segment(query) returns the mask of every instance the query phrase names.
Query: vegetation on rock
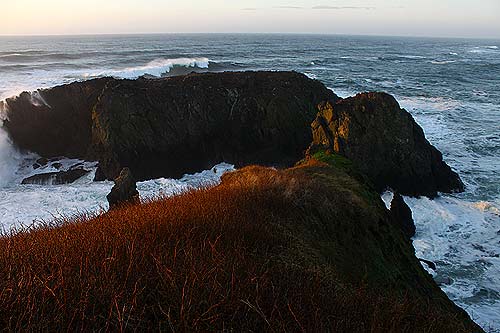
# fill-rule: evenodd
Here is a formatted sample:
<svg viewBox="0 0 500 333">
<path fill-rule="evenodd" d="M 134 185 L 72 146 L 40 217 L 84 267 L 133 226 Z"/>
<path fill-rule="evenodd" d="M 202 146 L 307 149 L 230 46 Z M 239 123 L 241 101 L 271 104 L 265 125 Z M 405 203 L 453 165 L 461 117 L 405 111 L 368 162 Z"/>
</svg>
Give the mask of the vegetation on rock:
<svg viewBox="0 0 500 333">
<path fill-rule="evenodd" d="M 379 192 L 383 191 L 389 188 L 397 191 L 404 195 L 418 196 L 423 195 L 433 197 L 439 192 L 446 192 L 463 191 L 464 186 L 458 175 L 443 161 L 442 154 L 426 140 L 422 129 L 408 112 L 400 107 L 394 97 L 384 93 L 363 93 L 334 103 L 326 102 L 321 105 L 318 116 L 312 125 L 314 141 L 311 149 L 327 149 L 347 158 L 355 164 L 361 172 L 369 177 Z"/>
<path fill-rule="evenodd" d="M 464 312 L 452 303 L 419 264 L 402 230 L 396 226 L 379 197 L 359 194 L 373 191 L 361 181 L 348 175 L 344 168 L 312 158 L 286 171 L 254 166 L 224 175 L 220 185 L 140 204 L 125 206 L 97 216 L 82 216 L 0 238 L 0 326 L 9 330 L 145 330 L 153 328 L 168 331 L 355 331 L 390 332 L 413 331 L 440 332 L 464 332 L 481 331 Z"/>
</svg>

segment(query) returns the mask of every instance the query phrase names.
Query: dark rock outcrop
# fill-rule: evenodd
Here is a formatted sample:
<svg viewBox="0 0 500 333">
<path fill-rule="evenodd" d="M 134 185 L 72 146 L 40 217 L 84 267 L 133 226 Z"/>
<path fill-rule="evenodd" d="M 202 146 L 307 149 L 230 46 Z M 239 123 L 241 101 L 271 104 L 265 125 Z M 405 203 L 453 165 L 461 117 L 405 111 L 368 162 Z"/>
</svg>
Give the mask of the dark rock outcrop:
<svg viewBox="0 0 500 333">
<path fill-rule="evenodd" d="M 15 98 L 6 100 L 8 120 L 3 124 L 19 149 L 29 150 L 37 153 L 43 157 L 41 165 L 47 164 L 48 159 L 61 156 L 84 159 L 91 141 L 92 115 L 91 111 L 103 89 L 111 79 L 107 78 L 73 83 L 31 93 L 25 92 Z"/>
<path fill-rule="evenodd" d="M 124 204 L 131 203 L 140 203 L 139 194 L 136 187 L 136 182 L 129 168 L 125 168 L 121 170 L 121 171 L 119 176 L 114 180 L 115 184 L 112 189 L 110 193 L 106 196 L 109 203 L 110 209 L 112 209 Z"/>
<path fill-rule="evenodd" d="M 408 112 L 401 108 L 395 99 L 390 95 L 383 93 L 363 93 L 353 97 L 341 100 L 335 104 L 327 103 L 322 104 L 317 118 L 312 125 L 314 141 L 311 150 L 313 151 L 319 147 L 333 151 L 349 159 L 365 174 L 371 179 L 377 189 L 381 192 L 389 187 L 404 195 L 417 196 L 423 195 L 433 197 L 439 192 L 448 192 L 463 191 L 464 186 L 459 177 L 442 159 L 442 154 L 426 140 L 422 129 Z"/>
<path fill-rule="evenodd" d="M 91 172 L 82 168 L 75 168 L 65 171 L 52 172 L 37 174 L 24 179 L 23 178 L 22 184 L 48 185 L 54 185 L 69 184 L 74 182 L 80 178 Z"/>
<path fill-rule="evenodd" d="M 407 238 L 410 239 L 415 236 L 416 230 L 413 218 L 411 209 L 406 203 L 403 198 L 400 194 L 396 192 L 391 202 L 390 211 L 394 221 L 396 222 L 404 233 Z"/>
<path fill-rule="evenodd" d="M 162 177 L 174 177 L 208 168 L 222 161 L 234 164 L 238 167 L 253 163 L 281 166 L 291 165 L 301 158 L 312 139 L 309 126 L 316 116 L 318 103 L 325 101 L 335 102 L 338 98 L 321 83 L 296 72 L 228 72 L 197 74 L 159 79 L 121 80 L 106 78 L 76 83 L 39 91 L 36 96 L 25 93 L 15 99 L 8 99 L 8 120 L 4 124 L 14 142 L 21 148 L 33 151 L 45 157 L 62 156 L 99 161 L 98 180 L 114 179 L 123 167 L 129 167 L 138 180 Z"/>
</svg>

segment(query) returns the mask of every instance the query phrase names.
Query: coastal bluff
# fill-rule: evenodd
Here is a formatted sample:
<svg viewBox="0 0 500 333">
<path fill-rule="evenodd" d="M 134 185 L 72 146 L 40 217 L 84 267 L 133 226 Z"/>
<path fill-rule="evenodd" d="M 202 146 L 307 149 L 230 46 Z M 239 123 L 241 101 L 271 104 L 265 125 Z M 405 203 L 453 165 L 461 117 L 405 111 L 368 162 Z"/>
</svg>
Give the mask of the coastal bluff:
<svg viewBox="0 0 500 333">
<path fill-rule="evenodd" d="M 382 192 L 387 189 L 397 190 L 401 195 L 435 197 L 440 192 L 460 192 L 464 191 L 464 185 L 457 173 L 452 170 L 443 160 L 441 152 L 429 143 L 425 137 L 423 129 L 417 124 L 410 113 L 402 109 L 394 97 L 388 94 L 372 92 L 359 94 L 342 100 L 334 104 L 326 102 L 319 106 L 319 113 L 312 125 L 313 137 L 313 142 L 310 149 L 325 149 L 344 156 L 354 163 L 364 174 L 368 176 L 378 191 Z"/>
<path fill-rule="evenodd" d="M 4 125 L 13 141 L 19 148 L 35 152 L 45 157 L 61 156 L 100 161 L 96 180 L 115 179 L 123 168 L 128 166 L 138 181 L 162 177 L 174 178 L 209 168 L 222 161 L 241 167 L 251 164 L 290 166 L 302 157 L 312 138 L 310 124 L 316 118 L 318 104 L 324 101 L 336 102 L 339 98 L 321 83 L 296 72 L 229 72 L 196 74 L 158 79 L 123 80 L 108 78 L 79 82 L 39 91 L 35 94 L 23 93 L 19 97 L 7 100 L 8 108 L 8 119 Z"/>
<path fill-rule="evenodd" d="M 294 72 L 230 72 L 194 74 L 158 79 L 125 80 L 102 78 L 23 94 L 7 100 L 8 118 L 3 124 L 16 146 L 48 158 L 63 156 L 99 162 L 95 180 L 115 179 L 115 186 L 108 197 L 111 209 L 105 213 L 85 216 L 0 239 L 0 260 L 17 263 L 0 267 L 0 302 L 9 316 L 0 316 L 0 324 L 8 328 L 27 327 L 39 330 L 61 327 L 77 330 L 90 330 L 103 327 L 118 328 L 123 314 L 108 309 L 128 309 L 131 330 L 157 326 L 162 330 L 198 331 L 217 330 L 252 331 L 377 331 L 482 332 L 465 311 L 454 304 L 421 266 L 411 242 L 415 230 L 410 209 L 399 194 L 435 196 L 440 191 L 448 192 L 464 190 L 459 177 L 443 160 L 441 153 L 426 140 L 422 129 L 391 95 L 370 92 L 342 100 L 318 81 Z M 239 170 L 224 174 L 219 185 L 140 203 L 135 181 L 164 177 L 174 177 L 209 168 L 222 161 L 234 164 Z M 379 193 L 389 188 L 397 192 L 389 211 Z M 34 321 L 25 312 L 35 308 Z"/>
<path fill-rule="evenodd" d="M 365 93 L 342 100 L 320 82 L 295 72 L 226 72 L 221 73 L 196 73 L 168 78 L 127 80 L 104 78 L 74 83 L 28 93 L 7 100 L 8 118 L 4 125 L 14 143 L 21 149 L 35 152 L 46 158 L 59 156 L 100 161 L 95 180 L 114 180 L 123 168 L 129 168 L 138 181 L 163 177 L 173 178 L 207 169 L 220 162 L 231 163 L 238 168 L 253 164 L 288 168 L 302 158 L 306 150 L 324 149 L 348 158 L 369 178 L 380 193 L 390 188 L 404 195 L 434 197 L 440 192 L 460 192 L 465 188 L 459 177 L 443 160 L 441 153 L 425 139 L 423 130 L 406 110 L 402 109 L 393 97 L 384 93 Z"/>
</svg>

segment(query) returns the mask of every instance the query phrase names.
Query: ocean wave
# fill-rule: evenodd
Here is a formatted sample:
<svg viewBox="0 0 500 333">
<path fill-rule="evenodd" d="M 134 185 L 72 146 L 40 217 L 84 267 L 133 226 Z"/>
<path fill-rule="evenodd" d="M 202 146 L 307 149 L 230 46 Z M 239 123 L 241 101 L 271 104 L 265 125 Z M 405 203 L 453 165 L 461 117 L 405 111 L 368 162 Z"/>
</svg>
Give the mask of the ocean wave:
<svg viewBox="0 0 500 333">
<path fill-rule="evenodd" d="M 413 241 L 417 256 L 435 262 L 437 266 L 437 271 L 429 271 L 449 297 L 463 308 L 485 328 L 490 326 L 499 327 L 500 323 L 498 316 L 492 314 L 491 308 L 500 309 L 500 298 L 497 291 L 500 280 L 500 272 L 498 268 L 500 263 L 500 253 L 498 247 L 498 232 L 500 228 L 499 218 L 500 210 L 499 203 L 483 201 L 469 201 L 446 195 L 433 200 L 426 198 L 404 198 L 412 210 L 417 231 Z M 387 191 L 382 197 L 388 208 L 393 194 Z"/>
<path fill-rule="evenodd" d="M 304 76 L 305 75 L 309 78 L 315 80 L 319 79 L 318 78 L 318 76 L 316 74 L 308 72 L 304 72 Z"/>
<path fill-rule="evenodd" d="M 11 57 L 22 56 L 22 54 L 20 53 L 8 53 L 4 54 L 0 54 L 0 58 L 7 58 Z"/>
<path fill-rule="evenodd" d="M 16 150 L 3 126 L 3 124 L 7 117 L 7 105 L 4 101 L 0 101 L 0 188 L 6 186 L 12 179 L 14 173 L 19 163 L 22 158 L 21 154 Z"/>
<path fill-rule="evenodd" d="M 386 55 L 378 57 L 379 60 L 385 61 L 389 61 L 400 62 L 408 60 L 413 60 L 415 61 L 427 59 L 427 57 L 419 55 L 410 55 L 398 54 L 394 54 L 392 55 Z"/>
<path fill-rule="evenodd" d="M 498 46 L 490 45 L 492 46 L 481 46 L 475 47 L 468 52 L 472 53 L 488 53 L 497 52 L 498 48 Z"/>
<path fill-rule="evenodd" d="M 430 63 L 438 65 L 442 65 L 456 63 L 456 61 L 454 60 L 442 60 L 444 61 L 432 60 L 434 61 L 430 61 Z"/>
<path fill-rule="evenodd" d="M 55 53 L 12 53 L 0 55 L 0 61 L 14 63 L 39 63 L 45 61 L 76 60 L 82 58 L 83 54 L 77 54 Z"/>
<path fill-rule="evenodd" d="M 209 69 L 210 61 L 208 58 L 176 58 L 174 59 L 156 59 L 144 65 L 115 70 L 105 70 L 100 72 L 84 74 L 84 77 L 89 78 L 106 76 L 110 76 L 129 79 L 132 79 L 147 75 L 156 77 L 160 77 L 177 67 L 205 69 Z"/>
</svg>

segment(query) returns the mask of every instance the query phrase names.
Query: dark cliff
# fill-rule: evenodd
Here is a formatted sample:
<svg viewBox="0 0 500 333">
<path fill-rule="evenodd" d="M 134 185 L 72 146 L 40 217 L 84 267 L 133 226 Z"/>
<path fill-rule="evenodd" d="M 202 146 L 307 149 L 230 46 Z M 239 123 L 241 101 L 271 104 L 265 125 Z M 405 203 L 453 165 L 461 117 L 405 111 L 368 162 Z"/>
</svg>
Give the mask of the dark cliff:
<svg viewBox="0 0 500 333">
<path fill-rule="evenodd" d="M 325 101 L 335 102 L 338 98 L 321 83 L 294 72 L 230 72 L 198 74 L 160 79 L 119 80 L 108 78 L 76 83 L 39 91 L 37 101 L 28 92 L 7 101 L 9 112 L 5 125 L 14 142 L 21 148 L 33 151 L 45 157 L 61 156 L 100 160 L 99 179 L 114 179 L 123 167 L 128 167 L 139 180 L 161 177 L 178 177 L 185 173 L 199 171 L 222 161 L 241 166 L 253 163 L 284 166 L 291 165 L 300 158 L 312 139 L 309 125 L 316 116 L 318 103 Z"/>
<path fill-rule="evenodd" d="M 433 197 L 439 192 L 446 192 L 463 191 L 464 187 L 458 175 L 443 161 L 442 154 L 426 140 L 423 130 L 408 112 L 400 107 L 397 101 L 390 95 L 383 93 L 363 93 L 340 101 L 334 104 L 328 103 L 322 104 L 317 118 L 312 125 L 314 139 L 312 147 L 313 152 L 315 147 L 326 148 L 349 159 L 365 174 L 369 177 L 380 192 L 388 188 L 396 190 L 404 195 L 417 196 L 422 195 Z"/>
</svg>

